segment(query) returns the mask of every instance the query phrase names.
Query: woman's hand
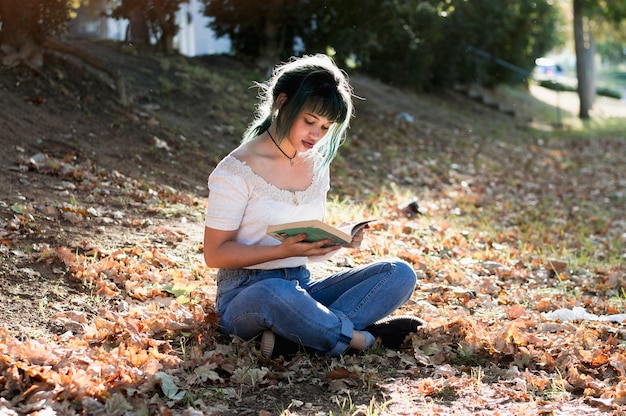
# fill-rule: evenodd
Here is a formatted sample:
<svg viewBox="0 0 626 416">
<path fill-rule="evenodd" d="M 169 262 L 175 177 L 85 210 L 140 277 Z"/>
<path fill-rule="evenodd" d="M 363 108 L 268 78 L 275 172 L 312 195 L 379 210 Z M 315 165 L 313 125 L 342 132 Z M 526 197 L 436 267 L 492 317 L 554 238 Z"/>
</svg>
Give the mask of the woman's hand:
<svg viewBox="0 0 626 416">
<path fill-rule="evenodd" d="M 330 246 L 327 245 L 332 243 L 332 240 L 328 239 L 315 242 L 306 242 L 306 234 L 302 233 L 285 239 L 280 246 L 289 253 L 286 257 L 308 257 L 323 256 L 343 247 L 338 245 Z"/>
<path fill-rule="evenodd" d="M 365 225 L 360 229 L 356 232 L 352 239 L 351 243 L 341 246 L 347 248 L 356 249 L 360 248 L 361 245 L 363 241 L 365 232 L 365 229 L 369 228 L 369 225 Z"/>
</svg>

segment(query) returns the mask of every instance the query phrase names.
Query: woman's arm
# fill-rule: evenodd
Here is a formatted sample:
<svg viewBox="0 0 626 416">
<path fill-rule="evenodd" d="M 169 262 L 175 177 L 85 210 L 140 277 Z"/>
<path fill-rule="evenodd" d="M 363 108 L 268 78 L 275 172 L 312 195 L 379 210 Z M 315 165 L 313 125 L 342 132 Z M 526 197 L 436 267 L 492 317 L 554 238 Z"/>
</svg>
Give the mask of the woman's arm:
<svg viewBox="0 0 626 416">
<path fill-rule="evenodd" d="M 205 226 L 204 239 L 204 258 L 207 266 L 217 268 L 237 268 L 246 267 L 273 260 L 291 257 L 305 257 L 322 256 L 341 248 L 337 246 L 323 248 L 330 240 L 325 240 L 313 243 L 304 242 L 306 235 L 302 234 L 285 239 L 280 245 L 266 246 L 255 245 L 255 246 L 241 244 L 234 241 L 237 231 L 223 231 Z"/>
</svg>

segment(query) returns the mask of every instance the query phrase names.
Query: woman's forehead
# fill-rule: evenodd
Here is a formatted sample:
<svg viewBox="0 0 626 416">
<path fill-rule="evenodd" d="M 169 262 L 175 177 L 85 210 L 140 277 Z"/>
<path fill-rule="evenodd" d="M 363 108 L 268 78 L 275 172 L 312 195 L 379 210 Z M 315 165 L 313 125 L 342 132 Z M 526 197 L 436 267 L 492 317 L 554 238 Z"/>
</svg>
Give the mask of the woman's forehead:
<svg viewBox="0 0 626 416">
<path fill-rule="evenodd" d="M 334 122 L 325 116 L 315 112 L 311 111 L 304 110 L 303 113 L 308 116 L 312 117 L 321 122 L 324 124 L 330 124 Z"/>
</svg>

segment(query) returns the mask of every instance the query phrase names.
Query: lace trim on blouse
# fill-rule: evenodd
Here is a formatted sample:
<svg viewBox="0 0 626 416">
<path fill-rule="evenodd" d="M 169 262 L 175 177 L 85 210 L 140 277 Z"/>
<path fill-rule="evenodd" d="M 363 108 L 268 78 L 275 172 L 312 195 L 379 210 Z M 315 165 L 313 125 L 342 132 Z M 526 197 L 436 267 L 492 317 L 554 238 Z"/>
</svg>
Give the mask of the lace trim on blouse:
<svg viewBox="0 0 626 416">
<path fill-rule="evenodd" d="M 321 193 L 325 191 L 323 176 L 314 175 L 312 182 L 305 190 L 299 191 L 291 191 L 279 188 L 268 182 L 263 178 L 254 172 L 250 166 L 236 158 L 229 155 L 223 161 L 223 166 L 225 170 L 235 175 L 242 177 L 252 190 L 259 194 L 265 195 L 270 199 L 281 202 L 290 203 L 295 205 L 308 203 L 319 197 Z"/>
</svg>

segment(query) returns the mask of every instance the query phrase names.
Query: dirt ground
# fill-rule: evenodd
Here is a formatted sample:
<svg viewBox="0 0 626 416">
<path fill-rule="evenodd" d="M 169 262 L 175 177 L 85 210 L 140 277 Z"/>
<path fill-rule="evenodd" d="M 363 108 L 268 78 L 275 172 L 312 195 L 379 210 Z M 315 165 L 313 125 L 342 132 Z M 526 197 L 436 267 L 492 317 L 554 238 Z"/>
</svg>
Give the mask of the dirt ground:
<svg viewBox="0 0 626 416">
<path fill-rule="evenodd" d="M 81 254 L 143 246 L 159 247 L 175 258 L 201 262 L 202 208 L 208 174 L 218 161 L 239 142 L 241 132 L 250 119 L 255 101 L 255 91 L 249 88 L 252 80 L 263 78 L 253 69 L 226 57 L 167 58 L 118 45 L 80 42 L 74 43 L 118 69 L 124 79 L 130 106 L 121 105 L 111 79 L 92 71 L 71 58 L 49 55 L 44 71 L 0 68 L 0 201 L 0 325 L 18 339 L 45 339 L 68 330 L 52 317 L 61 312 L 83 312 L 89 319 L 101 309 L 119 310 L 121 301 L 94 296 L 95 287 L 69 276 L 64 265 L 46 260 L 49 249 L 63 245 Z M 385 126 L 392 125 L 399 129 L 413 129 L 427 148 L 437 148 L 472 134 L 473 115 L 489 114 L 496 124 L 503 122 L 521 130 L 526 128 L 531 116 L 526 113 L 525 102 L 506 103 L 517 111 L 515 118 L 450 92 L 426 101 L 416 101 L 412 95 L 357 75 L 353 79 L 356 95 L 366 98 L 357 102 L 357 117 L 351 131 L 352 142 L 336 162 L 340 169 L 332 187 L 340 197 L 367 197 L 367 192 L 382 185 L 397 166 L 379 168 L 377 177 L 359 174 L 365 167 L 372 167 L 372 157 L 393 159 L 394 152 L 402 152 L 402 148 L 385 148 Z M 387 380 L 387 397 L 402 403 L 403 385 Z M 214 76 L 195 80 L 190 62 L 210 69 Z M 244 405 L 250 414 L 261 414 L 254 395 Z M 579 406 L 570 414 L 601 414 L 591 407 Z M 319 402 L 319 392 L 313 386 L 309 392 L 304 401 Z M 451 116 L 447 109 L 460 107 L 469 111 Z M 210 273 L 205 277 L 210 293 L 213 278 Z M 405 126 L 407 112 L 416 122 Z M 439 403 L 432 403 L 433 414 L 438 414 Z M 408 182 L 402 185 L 419 187 L 424 184 Z M 366 146 L 369 152 L 349 152 Z M 399 409 L 410 415 L 411 409 Z M 543 414 L 555 414 L 549 408 Z"/>
<path fill-rule="evenodd" d="M 214 125 L 210 117 L 199 115 L 189 118 L 186 123 L 194 144 L 185 147 L 185 140 L 158 111 L 151 95 L 157 87 L 158 76 L 145 70 L 149 65 L 139 65 L 140 56 L 95 44 L 77 44 L 104 59 L 116 59 L 113 63 L 127 78 L 127 92 L 134 103 L 126 109 L 116 101 L 117 94 L 106 77 L 90 72 L 73 60 L 53 55 L 47 57 L 48 66 L 40 74 L 28 69 L 0 69 L 0 137 L 2 174 L 0 178 L 0 217 L 2 238 L 12 243 L 0 245 L 1 321 L 14 333 L 31 337 L 55 331 L 54 323 L 50 321 L 46 305 L 53 305 L 58 310 L 93 309 L 88 300 L 89 295 L 79 281 L 70 280 L 62 268 L 50 266 L 43 262 L 34 262 L 30 253 L 40 251 L 43 245 L 79 247 L 82 241 L 97 241 L 103 247 L 133 246 L 147 238 L 159 239 L 150 233 L 160 227 L 172 226 L 190 236 L 179 246 L 170 248 L 182 254 L 201 241 L 201 228 L 192 217 L 188 223 L 182 213 L 171 216 L 152 214 L 132 227 L 133 204 L 139 205 L 137 198 L 119 189 L 119 183 L 99 184 L 100 198 L 89 192 L 82 192 L 73 175 L 98 174 L 94 168 L 128 181 L 136 180 L 202 195 L 210 162 L 206 153 L 195 146 L 202 131 Z M 97 221 L 81 221 L 70 216 L 67 205 L 86 204 L 97 213 Z M 57 169 L 60 162 L 68 172 L 59 174 Z M 145 214 L 138 205 L 134 213 L 140 217 Z M 235 141 L 225 133 L 224 142 Z M 206 110 L 198 103 L 196 113 Z M 216 57 L 215 68 L 223 65 Z M 205 91 L 206 99 L 211 100 L 210 91 Z M 173 107 L 189 103 L 171 103 Z"/>
</svg>

